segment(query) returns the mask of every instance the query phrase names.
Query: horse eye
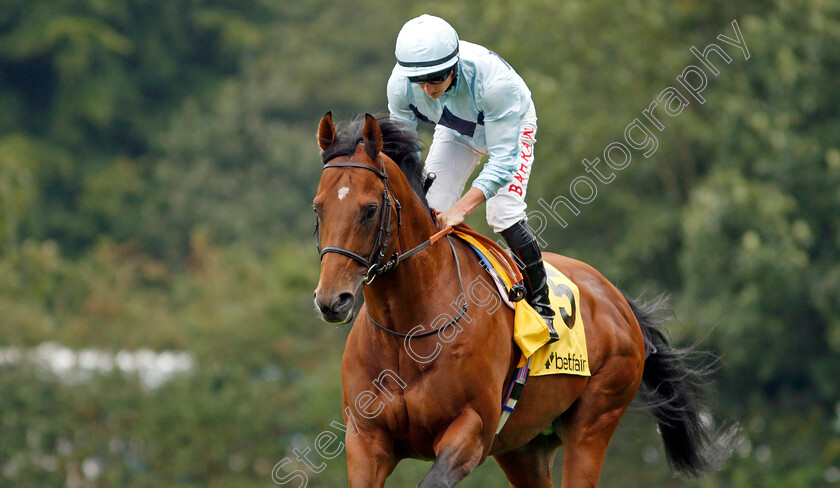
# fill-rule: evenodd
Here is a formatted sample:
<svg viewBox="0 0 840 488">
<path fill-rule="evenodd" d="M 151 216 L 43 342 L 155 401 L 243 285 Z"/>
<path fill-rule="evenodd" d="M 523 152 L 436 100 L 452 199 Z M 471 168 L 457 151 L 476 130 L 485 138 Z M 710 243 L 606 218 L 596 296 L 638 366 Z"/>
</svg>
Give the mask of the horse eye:
<svg viewBox="0 0 840 488">
<path fill-rule="evenodd" d="M 371 220 L 376 214 L 378 209 L 378 205 L 376 204 L 369 204 L 369 205 L 365 207 L 364 211 L 363 216 L 365 220 Z"/>
</svg>

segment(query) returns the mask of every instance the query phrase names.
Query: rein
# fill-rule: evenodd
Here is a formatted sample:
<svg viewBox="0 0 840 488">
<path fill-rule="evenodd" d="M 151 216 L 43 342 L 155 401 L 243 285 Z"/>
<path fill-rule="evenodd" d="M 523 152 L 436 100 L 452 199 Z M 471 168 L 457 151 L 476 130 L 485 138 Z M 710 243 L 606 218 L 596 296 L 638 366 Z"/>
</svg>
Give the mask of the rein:
<svg viewBox="0 0 840 488">
<path fill-rule="evenodd" d="M 332 252 L 345 256 L 359 263 L 367 269 L 362 286 L 371 284 L 377 276 L 393 269 L 403 261 L 431 246 L 445 236 L 450 246 L 455 260 L 461 294 L 464 292 L 459 260 L 453 244 L 449 235 L 452 231 L 452 227 L 448 227 L 434 234 L 430 238 L 406 252 L 401 254 L 395 251 L 388 260 L 383 263 L 391 232 L 391 214 L 392 200 L 397 216 L 397 228 L 401 229 L 401 206 L 390 187 L 383 160 L 381 170 L 366 164 L 346 161 L 344 162 L 332 162 L 325 164 L 323 169 L 348 167 L 365 169 L 374 172 L 382 181 L 385 187 L 382 194 L 382 205 L 379 230 L 368 258 L 348 249 L 338 246 L 326 246 L 322 248 L 320 244 L 319 225 L 319 220 L 316 216 L 315 234 L 317 241 L 317 248 L 322 261 L 325 254 Z M 466 300 L 460 312 L 453 320 L 438 328 L 424 333 L 410 336 L 417 338 L 429 336 L 437 333 L 443 329 L 458 322 L 467 313 L 467 305 Z M 403 338 L 410 335 L 396 332 L 376 322 L 366 310 L 369 319 L 375 326 L 388 333 Z"/>
<path fill-rule="evenodd" d="M 413 338 L 421 338 L 435 334 L 447 327 L 451 325 L 457 324 L 467 311 L 467 304 L 466 299 L 458 315 L 453 319 L 442 326 L 427 332 L 416 334 L 404 334 L 391 330 L 375 321 L 366 308 L 367 316 L 372 323 L 380 329 L 392 335 L 402 338 L 412 337 Z M 465 296 L 460 268 L 459 260 L 450 236 L 446 235 L 449 244 L 455 260 L 457 273 L 459 281 L 459 285 L 461 292 L 460 296 Z M 430 239 L 423 243 L 425 246 L 420 250 L 424 249 L 430 245 Z M 450 228 L 435 234 L 435 237 L 443 232 L 448 232 L 452 230 Z M 417 250 L 420 246 L 413 248 Z"/>
</svg>

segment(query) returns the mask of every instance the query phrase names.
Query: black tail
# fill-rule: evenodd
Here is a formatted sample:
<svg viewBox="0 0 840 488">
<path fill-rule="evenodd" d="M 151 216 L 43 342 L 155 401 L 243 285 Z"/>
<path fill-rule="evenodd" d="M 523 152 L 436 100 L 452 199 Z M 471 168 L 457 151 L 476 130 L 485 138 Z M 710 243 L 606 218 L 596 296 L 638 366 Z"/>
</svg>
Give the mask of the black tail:
<svg viewBox="0 0 840 488">
<path fill-rule="evenodd" d="M 701 395 L 705 380 L 711 371 L 711 366 L 692 367 L 688 360 L 697 355 L 696 346 L 680 349 L 669 345 L 660 327 L 664 319 L 657 317 L 657 313 L 668 310 L 666 297 L 660 297 L 651 303 L 638 304 L 625 296 L 643 332 L 646 349 L 642 389 L 647 407 L 656 419 L 664 444 L 667 458 L 671 467 L 676 473 L 692 477 L 700 477 L 715 471 L 729 458 L 740 439 L 740 428 L 737 424 L 721 430 L 714 429 L 712 416 L 703 405 Z"/>
</svg>

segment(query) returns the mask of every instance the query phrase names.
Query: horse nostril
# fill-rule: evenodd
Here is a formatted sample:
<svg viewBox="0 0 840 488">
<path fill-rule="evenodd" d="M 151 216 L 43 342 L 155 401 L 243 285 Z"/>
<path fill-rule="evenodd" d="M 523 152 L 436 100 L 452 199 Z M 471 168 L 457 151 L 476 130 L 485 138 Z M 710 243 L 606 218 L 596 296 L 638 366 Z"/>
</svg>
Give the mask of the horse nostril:
<svg viewBox="0 0 840 488">
<path fill-rule="evenodd" d="M 322 314 L 326 314 L 330 312 L 331 307 L 329 303 L 324 301 L 325 300 L 319 298 L 317 291 L 314 294 L 314 300 L 316 307 Z"/>
<path fill-rule="evenodd" d="M 336 313 L 343 313 L 352 308 L 354 300 L 353 293 L 346 292 L 339 295 L 334 302 L 332 307 L 332 311 Z"/>
</svg>

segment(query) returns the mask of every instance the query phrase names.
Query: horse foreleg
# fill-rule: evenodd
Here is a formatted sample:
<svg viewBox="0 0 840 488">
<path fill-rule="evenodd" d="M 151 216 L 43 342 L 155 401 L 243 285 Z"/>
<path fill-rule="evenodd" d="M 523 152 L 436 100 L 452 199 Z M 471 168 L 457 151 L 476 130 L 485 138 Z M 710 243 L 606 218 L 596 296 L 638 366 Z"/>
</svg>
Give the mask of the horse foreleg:
<svg viewBox="0 0 840 488">
<path fill-rule="evenodd" d="M 348 434 L 345 439 L 348 471 L 348 480 L 350 488 L 383 488 L 388 475 L 392 472 L 398 461 L 392 454 L 391 442 L 383 436 L 360 434 L 356 435 Z"/>
<path fill-rule="evenodd" d="M 470 473 L 483 458 L 485 449 L 482 439 L 484 426 L 481 418 L 474 410 L 468 409 L 460 414 L 447 428 L 444 433 L 434 447 L 436 459 L 431 469 L 418 485 L 418 488 L 448 488 L 454 485 Z"/>
</svg>

